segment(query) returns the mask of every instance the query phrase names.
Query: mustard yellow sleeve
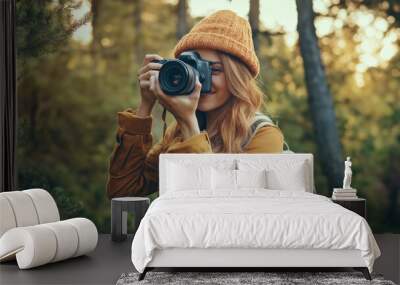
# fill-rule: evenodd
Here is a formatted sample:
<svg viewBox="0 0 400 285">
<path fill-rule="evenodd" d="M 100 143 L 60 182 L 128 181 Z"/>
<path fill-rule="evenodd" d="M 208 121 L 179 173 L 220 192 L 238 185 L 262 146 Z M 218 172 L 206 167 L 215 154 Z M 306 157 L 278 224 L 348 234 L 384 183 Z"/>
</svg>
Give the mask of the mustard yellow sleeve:
<svg viewBox="0 0 400 285">
<path fill-rule="evenodd" d="M 168 147 L 166 151 L 168 153 L 212 153 L 212 150 L 210 140 L 208 134 L 204 131 L 199 134 L 191 137 L 185 140 L 180 139 L 178 138 L 171 143 Z"/>
<path fill-rule="evenodd" d="M 118 113 L 118 126 L 116 136 L 116 142 L 109 161 L 107 185 L 107 194 L 108 198 L 127 196 L 145 196 L 158 191 L 158 156 L 162 148 L 162 144 L 157 144 L 152 147 L 153 139 L 151 133 L 152 119 L 151 115 L 143 118 L 136 115 L 136 111 L 130 108 Z"/>
<path fill-rule="evenodd" d="M 282 131 L 278 127 L 270 126 L 265 126 L 260 128 L 259 128 L 257 132 L 251 140 L 244 150 L 245 153 L 281 153 L 283 150 L 284 141 L 284 137 Z"/>
</svg>

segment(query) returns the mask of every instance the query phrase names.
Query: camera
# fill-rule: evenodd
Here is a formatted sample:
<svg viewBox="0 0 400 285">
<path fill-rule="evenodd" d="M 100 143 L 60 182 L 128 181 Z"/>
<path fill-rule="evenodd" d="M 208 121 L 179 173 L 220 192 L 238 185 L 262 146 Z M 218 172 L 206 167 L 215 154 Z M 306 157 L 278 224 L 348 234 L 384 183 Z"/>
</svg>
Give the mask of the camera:
<svg viewBox="0 0 400 285">
<path fill-rule="evenodd" d="M 201 84 L 202 84 L 201 93 L 207 93 L 211 92 L 212 76 L 211 61 L 201 59 L 199 53 L 195 51 L 187 51 L 180 54 L 180 56 L 176 59 L 151 60 L 151 61 L 163 64 L 159 71 L 159 81 L 160 87 L 165 94 L 172 96 L 188 95 L 192 93 L 195 87 L 196 77 L 198 77 Z"/>
</svg>

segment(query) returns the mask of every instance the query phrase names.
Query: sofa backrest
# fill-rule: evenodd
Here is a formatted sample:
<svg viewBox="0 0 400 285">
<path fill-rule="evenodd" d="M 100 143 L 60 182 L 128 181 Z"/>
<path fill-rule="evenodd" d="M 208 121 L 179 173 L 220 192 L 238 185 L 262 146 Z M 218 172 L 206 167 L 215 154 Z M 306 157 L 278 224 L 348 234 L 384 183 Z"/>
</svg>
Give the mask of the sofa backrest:
<svg viewBox="0 0 400 285">
<path fill-rule="evenodd" d="M 172 162 L 172 165 L 182 165 L 190 169 L 190 167 L 203 166 L 210 166 L 222 169 L 238 169 L 238 165 L 253 165 L 253 167 L 259 165 L 264 168 L 276 168 L 277 165 L 287 166 L 300 165 L 304 168 L 305 177 L 304 178 L 307 183 L 306 191 L 308 192 L 315 193 L 313 163 L 313 154 L 309 153 L 271 154 L 263 154 L 259 153 L 255 154 L 249 154 L 245 153 L 237 154 L 225 154 L 220 153 L 216 154 L 180 153 L 162 153 L 159 158 L 159 196 L 169 191 L 167 185 L 169 185 L 171 181 L 167 181 L 172 177 L 168 172 Z"/>
<path fill-rule="evenodd" d="M 0 193 L 0 215 L 1 219 L 0 228 L 0 237 L 9 230 L 16 227 L 23 227 L 59 221 L 60 217 L 56 203 L 50 193 L 43 189 L 39 188 L 34 188 L 21 191 L 12 191 Z"/>
</svg>

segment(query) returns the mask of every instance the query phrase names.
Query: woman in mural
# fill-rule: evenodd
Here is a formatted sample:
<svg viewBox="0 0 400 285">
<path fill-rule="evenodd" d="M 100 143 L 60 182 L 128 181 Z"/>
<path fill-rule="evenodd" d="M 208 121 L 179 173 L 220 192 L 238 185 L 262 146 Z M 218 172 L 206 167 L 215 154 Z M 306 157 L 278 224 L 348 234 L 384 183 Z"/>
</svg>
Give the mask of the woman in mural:
<svg viewBox="0 0 400 285">
<path fill-rule="evenodd" d="M 198 78 L 193 92 L 187 96 L 168 96 L 160 88 L 158 77 L 161 64 L 153 61 L 163 59 L 158 55 L 146 55 L 143 65 L 139 71 L 138 78 L 140 84 L 141 102 L 136 111 L 130 108 L 118 113 L 117 142 L 110 159 L 107 193 L 109 198 L 125 196 L 145 196 L 158 190 L 158 158 L 160 153 L 279 153 L 283 151 L 284 138 L 280 129 L 274 125 L 265 125 L 252 132 L 251 125 L 262 103 L 263 94 L 257 86 L 255 80 L 259 72 L 259 62 L 254 50 L 251 29 L 248 21 L 231 11 L 223 10 L 215 13 L 201 20 L 177 44 L 174 50 L 175 58 L 185 51 L 196 51 L 202 59 L 212 61 L 212 85 L 210 93 L 200 95 L 201 85 Z M 151 133 L 152 121 L 151 111 L 157 101 L 173 115 L 176 120 L 167 129 L 161 141 L 154 145 Z M 206 114 L 206 127 L 201 131 L 196 115 L 196 110 Z"/>
</svg>

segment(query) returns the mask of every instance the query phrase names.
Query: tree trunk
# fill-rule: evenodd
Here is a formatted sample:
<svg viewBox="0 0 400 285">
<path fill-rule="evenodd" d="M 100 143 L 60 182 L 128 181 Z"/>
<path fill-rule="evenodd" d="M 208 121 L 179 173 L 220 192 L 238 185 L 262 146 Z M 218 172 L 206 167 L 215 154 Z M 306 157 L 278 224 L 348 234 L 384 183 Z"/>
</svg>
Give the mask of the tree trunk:
<svg viewBox="0 0 400 285">
<path fill-rule="evenodd" d="M 136 0 L 135 3 L 134 11 L 133 15 L 134 19 L 135 35 L 135 49 L 134 47 L 135 58 L 138 65 L 142 64 L 144 58 L 144 54 L 142 40 L 143 36 L 142 35 L 142 21 L 141 17 L 143 8 L 143 4 L 142 0 Z"/>
<path fill-rule="evenodd" d="M 178 41 L 181 37 L 182 37 L 188 32 L 187 15 L 187 8 L 188 10 L 187 4 L 187 0 L 179 0 L 177 6 L 177 15 L 178 15 L 176 31 L 176 37 Z"/>
<path fill-rule="evenodd" d="M 394 147 L 388 152 L 390 153 L 384 177 L 384 183 L 388 189 L 388 205 L 386 211 L 385 223 L 388 227 L 393 228 L 398 224 L 400 224 L 400 222 L 398 218 L 400 214 L 399 196 L 400 188 L 400 149 Z M 398 143 L 400 144 L 400 135 L 397 138 Z"/>
<path fill-rule="evenodd" d="M 332 100 L 320 54 L 320 50 L 314 24 L 314 16 L 312 0 L 296 0 L 298 16 L 298 24 L 297 28 L 299 35 L 300 48 L 304 66 L 305 78 L 308 94 L 308 99 L 317 145 L 317 152 L 323 171 L 328 179 L 329 191 L 332 191 L 334 187 L 342 187 L 344 172 L 344 161 L 341 147 L 336 125 L 336 117 Z"/>
<path fill-rule="evenodd" d="M 258 55 L 259 47 L 259 25 L 260 5 L 259 0 L 250 0 L 249 20 L 252 32 L 252 36 L 255 50 Z"/>
<path fill-rule="evenodd" d="M 100 39 L 98 31 L 98 26 L 99 10 L 100 0 L 92 0 L 91 3 L 92 23 L 92 45 L 91 45 L 93 57 L 96 54 L 97 50 L 98 47 L 100 43 Z"/>
<path fill-rule="evenodd" d="M 99 30 L 99 19 L 101 0 L 92 0 L 91 2 L 92 24 L 92 36 L 91 51 L 93 62 L 93 72 L 95 76 L 96 76 L 94 80 L 95 80 L 94 88 L 97 88 L 97 76 L 99 73 L 98 67 L 101 59 L 101 34 Z"/>
</svg>

